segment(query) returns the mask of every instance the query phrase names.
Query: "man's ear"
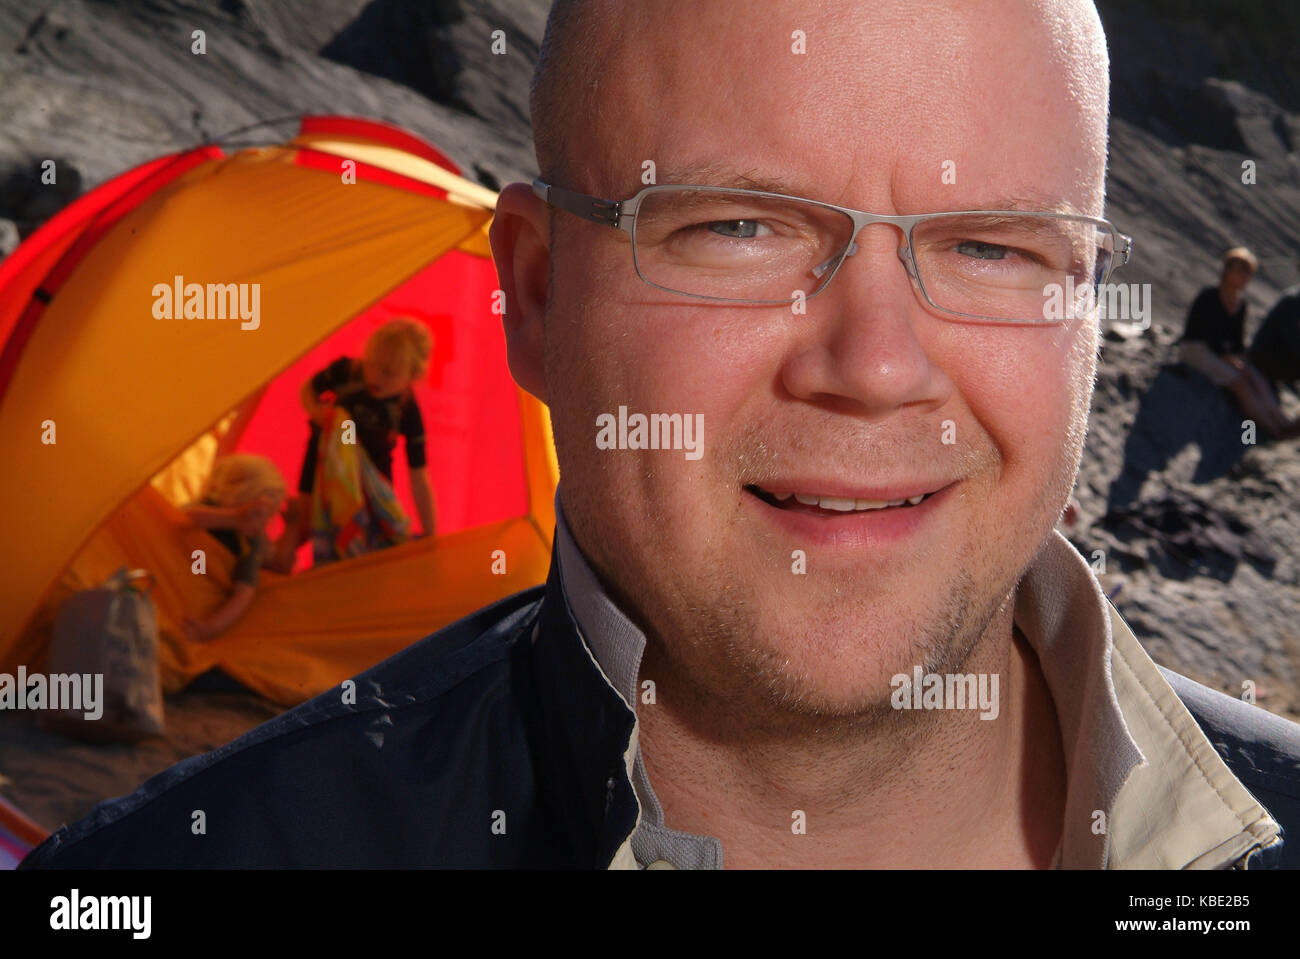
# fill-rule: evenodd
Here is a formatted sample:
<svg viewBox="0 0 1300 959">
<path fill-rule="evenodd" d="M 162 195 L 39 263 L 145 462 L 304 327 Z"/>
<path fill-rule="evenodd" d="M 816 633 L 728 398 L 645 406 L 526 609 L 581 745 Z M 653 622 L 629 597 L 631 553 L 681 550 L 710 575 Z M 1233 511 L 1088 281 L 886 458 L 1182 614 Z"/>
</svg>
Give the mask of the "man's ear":
<svg viewBox="0 0 1300 959">
<path fill-rule="evenodd" d="M 505 298 L 503 324 L 506 339 L 508 367 L 518 385 L 545 403 L 546 395 L 544 371 L 543 322 L 548 291 L 550 252 L 549 214 L 547 206 L 535 196 L 528 184 L 516 182 L 506 186 L 499 195 L 489 238 L 501 288 Z"/>
</svg>

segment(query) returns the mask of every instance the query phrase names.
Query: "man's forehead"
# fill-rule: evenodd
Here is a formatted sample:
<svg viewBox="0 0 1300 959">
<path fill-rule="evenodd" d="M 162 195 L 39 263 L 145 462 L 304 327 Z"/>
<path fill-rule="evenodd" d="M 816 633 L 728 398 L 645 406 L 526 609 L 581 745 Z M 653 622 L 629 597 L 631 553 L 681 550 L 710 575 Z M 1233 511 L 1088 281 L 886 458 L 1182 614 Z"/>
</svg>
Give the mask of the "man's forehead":
<svg viewBox="0 0 1300 959">
<path fill-rule="evenodd" d="M 998 0 L 977 4 L 877 3 L 866 18 L 861 4 L 793 3 L 747 8 L 746 16 L 723 16 L 733 3 L 686 4 L 657 0 L 624 23 L 593 97 L 581 113 L 594 121 L 577 133 L 591 138 L 574 156 L 581 186 L 625 197 L 645 182 L 646 162 L 653 162 L 656 182 L 683 182 L 770 190 L 887 212 L 912 200 L 937 209 L 991 208 L 1092 211 L 1098 202 L 1105 154 L 1105 63 L 1086 56 L 1097 44 L 1070 37 L 1057 12 L 1045 19 L 1036 4 Z M 918 176 L 938 182 L 946 171 L 951 189 L 937 208 L 934 197 L 914 195 Z M 878 191 L 865 196 L 855 179 L 877 180 Z"/>
</svg>

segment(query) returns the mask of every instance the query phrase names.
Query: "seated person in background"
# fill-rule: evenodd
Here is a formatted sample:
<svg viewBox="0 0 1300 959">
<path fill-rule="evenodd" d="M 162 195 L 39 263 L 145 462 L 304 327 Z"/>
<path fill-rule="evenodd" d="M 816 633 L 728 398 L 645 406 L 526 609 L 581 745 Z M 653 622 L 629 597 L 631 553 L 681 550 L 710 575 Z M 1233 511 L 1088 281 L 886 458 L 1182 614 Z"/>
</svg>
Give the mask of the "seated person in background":
<svg viewBox="0 0 1300 959">
<path fill-rule="evenodd" d="M 1281 440 L 1300 436 L 1300 422 L 1286 419 L 1265 377 L 1246 360 L 1243 338 L 1246 309 L 1243 291 L 1257 270 L 1257 258 L 1245 247 L 1234 247 L 1224 255 L 1221 279 L 1218 286 L 1205 288 L 1198 294 L 1189 311 L 1184 333 L 1178 344 L 1178 360 L 1207 376 L 1216 386 L 1226 389 L 1234 396 L 1240 409 L 1270 435 Z"/>
<path fill-rule="evenodd" d="M 1300 383 L 1300 283 L 1284 291 L 1270 310 L 1256 333 L 1249 350 L 1248 361 L 1268 379 L 1275 390 L 1278 383 L 1294 384 Z"/>
<path fill-rule="evenodd" d="M 322 429 L 334 404 L 346 409 L 356 425 L 356 438 L 378 471 L 391 483 L 392 479 L 392 453 L 399 435 L 403 435 L 413 497 L 425 535 L 433 535 L 435 528 L 434 501 L 426 466 L 424 424 L 412 387 L 427 371 L 433 340 L 427 327 L 414 320 L 399 318 L 380 326 L 367 339 L 361 360 L 343 355 L 304 384 L 299 397 L 311 421 L 311 432 L 300 475 L 299 494 L 286 509 L 284 534 L 276 544 L 272 567 L 287 573 L 292 568 L 295 552 L 306 534 Z"/>
<path fill-rule="evenodd" d="M 184 508 L 191 522 L 206 529 L 235 556 L 231 593 L 223 605 L 203 619 L 188 618 L 182 623 L 186 639 L 197 642 L 213 639 L 240 619 L 247 610 L 256 591 L 260 566 L 268 565 L 269 547 L 265 526 L 281 507 L 286 494 L 286 485 L 277 467 L 265 457 L 248 454 L 231 454 L 217 459 L 199 502 Z"/>
</svg>

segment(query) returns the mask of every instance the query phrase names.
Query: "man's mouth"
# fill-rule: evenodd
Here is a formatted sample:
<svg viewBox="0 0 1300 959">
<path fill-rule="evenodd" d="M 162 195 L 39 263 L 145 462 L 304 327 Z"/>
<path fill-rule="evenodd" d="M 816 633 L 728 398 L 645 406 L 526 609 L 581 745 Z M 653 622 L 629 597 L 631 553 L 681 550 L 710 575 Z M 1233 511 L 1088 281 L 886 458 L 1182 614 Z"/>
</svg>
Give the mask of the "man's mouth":
<svg viewBox="0 0 1300 959">
<path fill-rule="evenodd" d="M 917 493 L 895 499 L 875 499 L 828 495 L 810 492 L 783 490 L 769 490 L 754 484 L 744 486 L 746 491 L 773 507 L 789 511 L 828 516 L 880 510 L 908 509 L 918 505 L 937 490 Z"/>
</svg>

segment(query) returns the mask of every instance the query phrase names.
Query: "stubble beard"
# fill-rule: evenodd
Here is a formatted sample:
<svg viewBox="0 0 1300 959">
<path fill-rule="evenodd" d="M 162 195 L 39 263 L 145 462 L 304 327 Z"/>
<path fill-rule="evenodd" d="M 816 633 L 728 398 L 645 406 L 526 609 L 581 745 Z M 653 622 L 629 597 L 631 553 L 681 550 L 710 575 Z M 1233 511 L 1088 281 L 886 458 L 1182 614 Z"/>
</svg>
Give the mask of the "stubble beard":
<svg viewBox="0 0 1300 959">
<path fill-rule="evenodd" d="M 828 742 L 886 730 L 899 731 L 911 717 L 892 707 L 890 677 L 901 672 L 911 679 L 913 667 L 937 674 L 967 673 L 967 664 L 990 638 L 989 626 L 1013 594 L 1015 578 L 1001 584 L 990 594 L 982 594 L 970 572 L 960 564 L 932 607 L 910 608 L 903 629 L 914 638 L 901 645 L 887 636 L 864 636 L 862 642 L 874 645 L 876 654 L 849 651 L 849 657 L 862 662 L 863 679 L 836 696 L 829 695 L 817 671 L 795 667 L 782 651 L 799 638 L 788 634 L 776 640 L 755 601 L 722 583 L 715 573 L 724 566 L 708 564 L 713 576 L 691 578 L 692 592 L 712 600 L 660 612 L 659 627 L 647 630 L 648 644 L 641 674 L 664 673 L 660 682 L 682 709 L 705 727 L 711 740 L 754 743 L 800 736 Z M 890 603 L 889 597 L 842 598 L 834 622 L 817 628 L 839 629 L 841 623 L 870 623 L 879 618 L 881 603 Z"/>
</svg>

